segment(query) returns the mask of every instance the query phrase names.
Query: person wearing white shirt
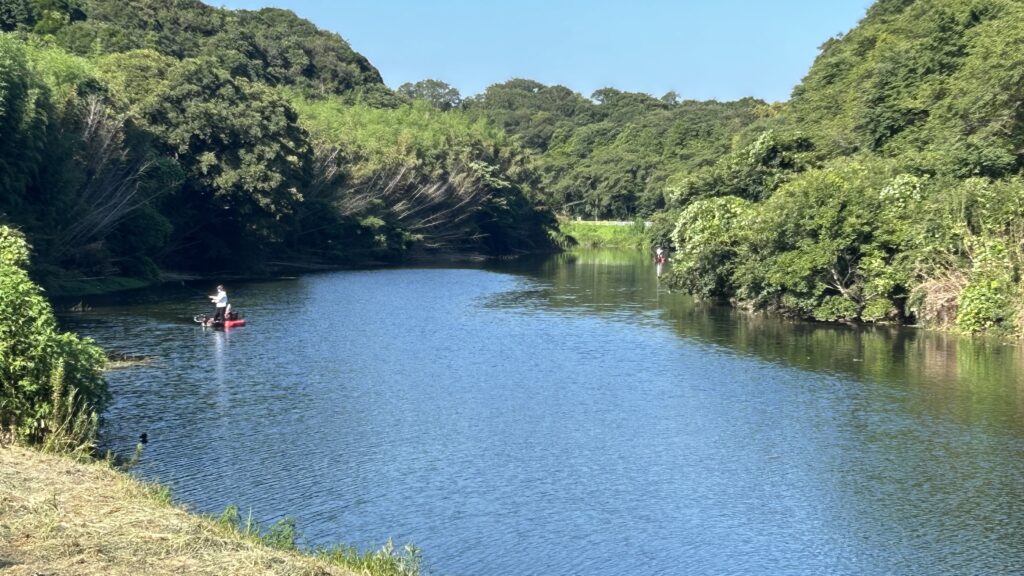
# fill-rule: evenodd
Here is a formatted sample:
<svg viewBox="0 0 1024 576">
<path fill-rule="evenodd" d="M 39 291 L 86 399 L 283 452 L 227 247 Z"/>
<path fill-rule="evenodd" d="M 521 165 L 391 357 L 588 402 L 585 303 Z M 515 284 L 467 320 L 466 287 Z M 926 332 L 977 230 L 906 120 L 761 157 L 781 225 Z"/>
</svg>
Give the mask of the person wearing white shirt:
<svg viewBox="0 0 1024 576">
<path fill-rule="evenodd" d="M 226 320 L 225 315 L 228 304 L 228 298 L 225 289 L 221 284 L 216 287 L 217 293 L 209 297 L 216 307 L 216 312 L 213 321 L 216 322 Z"/>
</svg>

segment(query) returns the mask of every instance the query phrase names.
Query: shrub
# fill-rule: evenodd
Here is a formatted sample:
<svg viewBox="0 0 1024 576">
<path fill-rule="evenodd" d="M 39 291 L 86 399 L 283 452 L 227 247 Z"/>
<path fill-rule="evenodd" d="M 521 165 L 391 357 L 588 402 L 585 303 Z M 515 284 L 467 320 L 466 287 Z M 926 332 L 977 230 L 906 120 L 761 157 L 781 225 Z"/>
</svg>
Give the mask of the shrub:
<svg viewBox="0 0 1024 576">
<path fill-rule="evenodd" d="M 752 203 L 730 195 L 717 198 L 701 199 L 691 204 L 681 212 L 671 236 L 677 252 L 673 258 L 672 284 L 702 297 L 727 297 L 733 293 L 732 276 L 737 256 L 738 233 L 742 228 L 744 219 L 752 210 Z"/>
<path fill-rule="evenodd" d="M 29 247 L 20 233 L 6 226 L 0 226 L 0 433 L 33 443 L 45 443 L 49 435 L 72 433 L 73 438 L 57 442 L 55 438 L 49 438 L 49 447 L 62 446 L 76 450 L 91 442 L 95 427 L 96 416 L 101 412 L 108 395 L 102 372 L 105 360 L 103 352 L 89 340 L 59 330 L 53 311 L 39 287 L 31 281 L 26 271 L 29 260 Z"/>
<path fill-rule="evenodd" d="M 969 332 L 1013 330 L 1015 318 L 1014 302 L 1017 288 L 1013 280 L 1012 265 L 1004 243 L 997 240 L 981 240 L 973 239 L 971 248 L 973 262 L 970 280 L 961 292 L 957 320 L 958 328 Z"/>
</svg>

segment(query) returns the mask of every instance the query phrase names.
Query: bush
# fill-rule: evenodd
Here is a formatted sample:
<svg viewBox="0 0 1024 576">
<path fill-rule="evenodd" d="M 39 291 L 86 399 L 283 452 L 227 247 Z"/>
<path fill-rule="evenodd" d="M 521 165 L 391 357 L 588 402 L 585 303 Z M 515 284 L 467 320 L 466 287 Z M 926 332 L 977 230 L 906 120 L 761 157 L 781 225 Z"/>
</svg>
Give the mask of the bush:
<svg viewBox="0 0 1024 576">
<path fill-rule="evenodd" d="M 29 262 L 29 248 L 21 233 L 0 225 L 0 434 L 34 443 L 46 443 L 51 446 L 67 446 L 76 451 L 93 440 L 96 415 L 101 412 L 108 395 L 102 372 L 105 360 L 103 352 L 89 340 L 59 330 L 53 311 L 39 287 L 31 281 L 25 269 Z M 56 442 L 50 434 L 73 434 L 73 440 Z"/>
<path fill-rule="evenodd" d="M 730 196 L 697 200 L 681 212 L 671 236 L 677 252 L 673 258 L 672 285 L 702 297 L 727 297 L 733 294 L 732 277 L 737 256 L 738 233 L 743 227 L 743 221 L 752 210 L 752 204 L 744 199 Z"/>
<path fill-rule="evenodd" d="M 960 295 L 957 324 L 960 329 L 970 332 L 987 331 L 1012 331 L 1015 319 L 1014 303 L 1017 289 L 1012 274 L 1013 267 L 1004 243 L 997 240 L 975 240 L 970 243 L 973 260 L 970 279 Z"/>
</svg>

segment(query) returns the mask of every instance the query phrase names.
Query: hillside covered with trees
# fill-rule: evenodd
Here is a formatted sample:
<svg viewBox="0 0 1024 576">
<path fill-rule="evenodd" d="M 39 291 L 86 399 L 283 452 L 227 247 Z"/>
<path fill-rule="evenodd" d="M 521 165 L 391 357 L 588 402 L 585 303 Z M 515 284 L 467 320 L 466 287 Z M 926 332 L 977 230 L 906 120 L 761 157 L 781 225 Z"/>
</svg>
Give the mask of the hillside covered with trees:
<svg viewBox="0 0 1024 576">
<path fill-rule="evenodd" d="M 81 278 L 155 278 L 160 270 L 256 272 L 272 268 L 395 260 L 415 251 L 460 250 L 499 254 L 551 248 L 554 218 L 535 201 L 535 177 L 523 160 L 524 150 L 506 134 L 460 114 L 442 115 L 384 87 L 376 69 L 336 34 L 324 32 L 286 10 L 228 11 L 191 0 L 168 2 L 143 1 L 5 0 L 0 6 L 0 193 L 0 222 L 15 225 L 26 234 L 34 250 L 33 274 L 52 289 Z"/>
<path fill-rule="evenodd" d="M 1024 212 L 1024 82 L 1024 3 L 1014 0 L 882 0 L 874 4 L 855 30 L 826 42 L 813 66 L 788 103 L 738 134 L 730 153 L 714 164 L 691 173 L 671 194 L 670 210 L 678 215 L 672 238 L 676 248 L 674 284 L 702 296 L 726 299 L 750 308 L 776 310 L 799 317 L 843 321 L 900 321 L 972 331 L 1022 332 L 1021 277 Z"/>
</svg>

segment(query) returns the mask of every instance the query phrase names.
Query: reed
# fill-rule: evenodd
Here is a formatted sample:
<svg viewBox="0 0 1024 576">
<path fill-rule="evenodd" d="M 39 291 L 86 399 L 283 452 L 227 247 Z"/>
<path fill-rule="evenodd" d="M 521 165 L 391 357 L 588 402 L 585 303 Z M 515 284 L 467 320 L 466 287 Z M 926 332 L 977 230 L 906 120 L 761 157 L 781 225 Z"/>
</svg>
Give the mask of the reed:
<svg viewBox="0 0 1024 576">
<path fill-rule="evenodd" d="M 238 537 L 261 543 L 276 550 L 291 551 L 300 550 L 331 565 L 352 570 L 358 573 L 376 576 L 418 576 L 422 571 L 422 556 L 418 547 L 408 544 L 398 550 L 390 538 L 380 549 L 363 552 L 351 546 L 341 545 L 330 547 L 301 548 L 299 544 L 301 536 L 294 519 L 286 517 L 266 528 L 253 518 L 251 510 L 243 518 L 237 506 L 231 505 L 214 521 L 221 528 Z"/>
<path fill-rule="evenodd" d="M 95 449 L 99 423 L 97 413 L 78 398 L 77 391 L 67 386 L 65 379 L 65 370 L 63 361 L 59 361 L 52 371 L 50 376 L 51 398 L 48 415 L 40 427 L 45 433 L 42 438 L 41 448 L 46 452 L 64 454 L 79 460 L 87 460 L 92 458 Z"/>
</svg>

